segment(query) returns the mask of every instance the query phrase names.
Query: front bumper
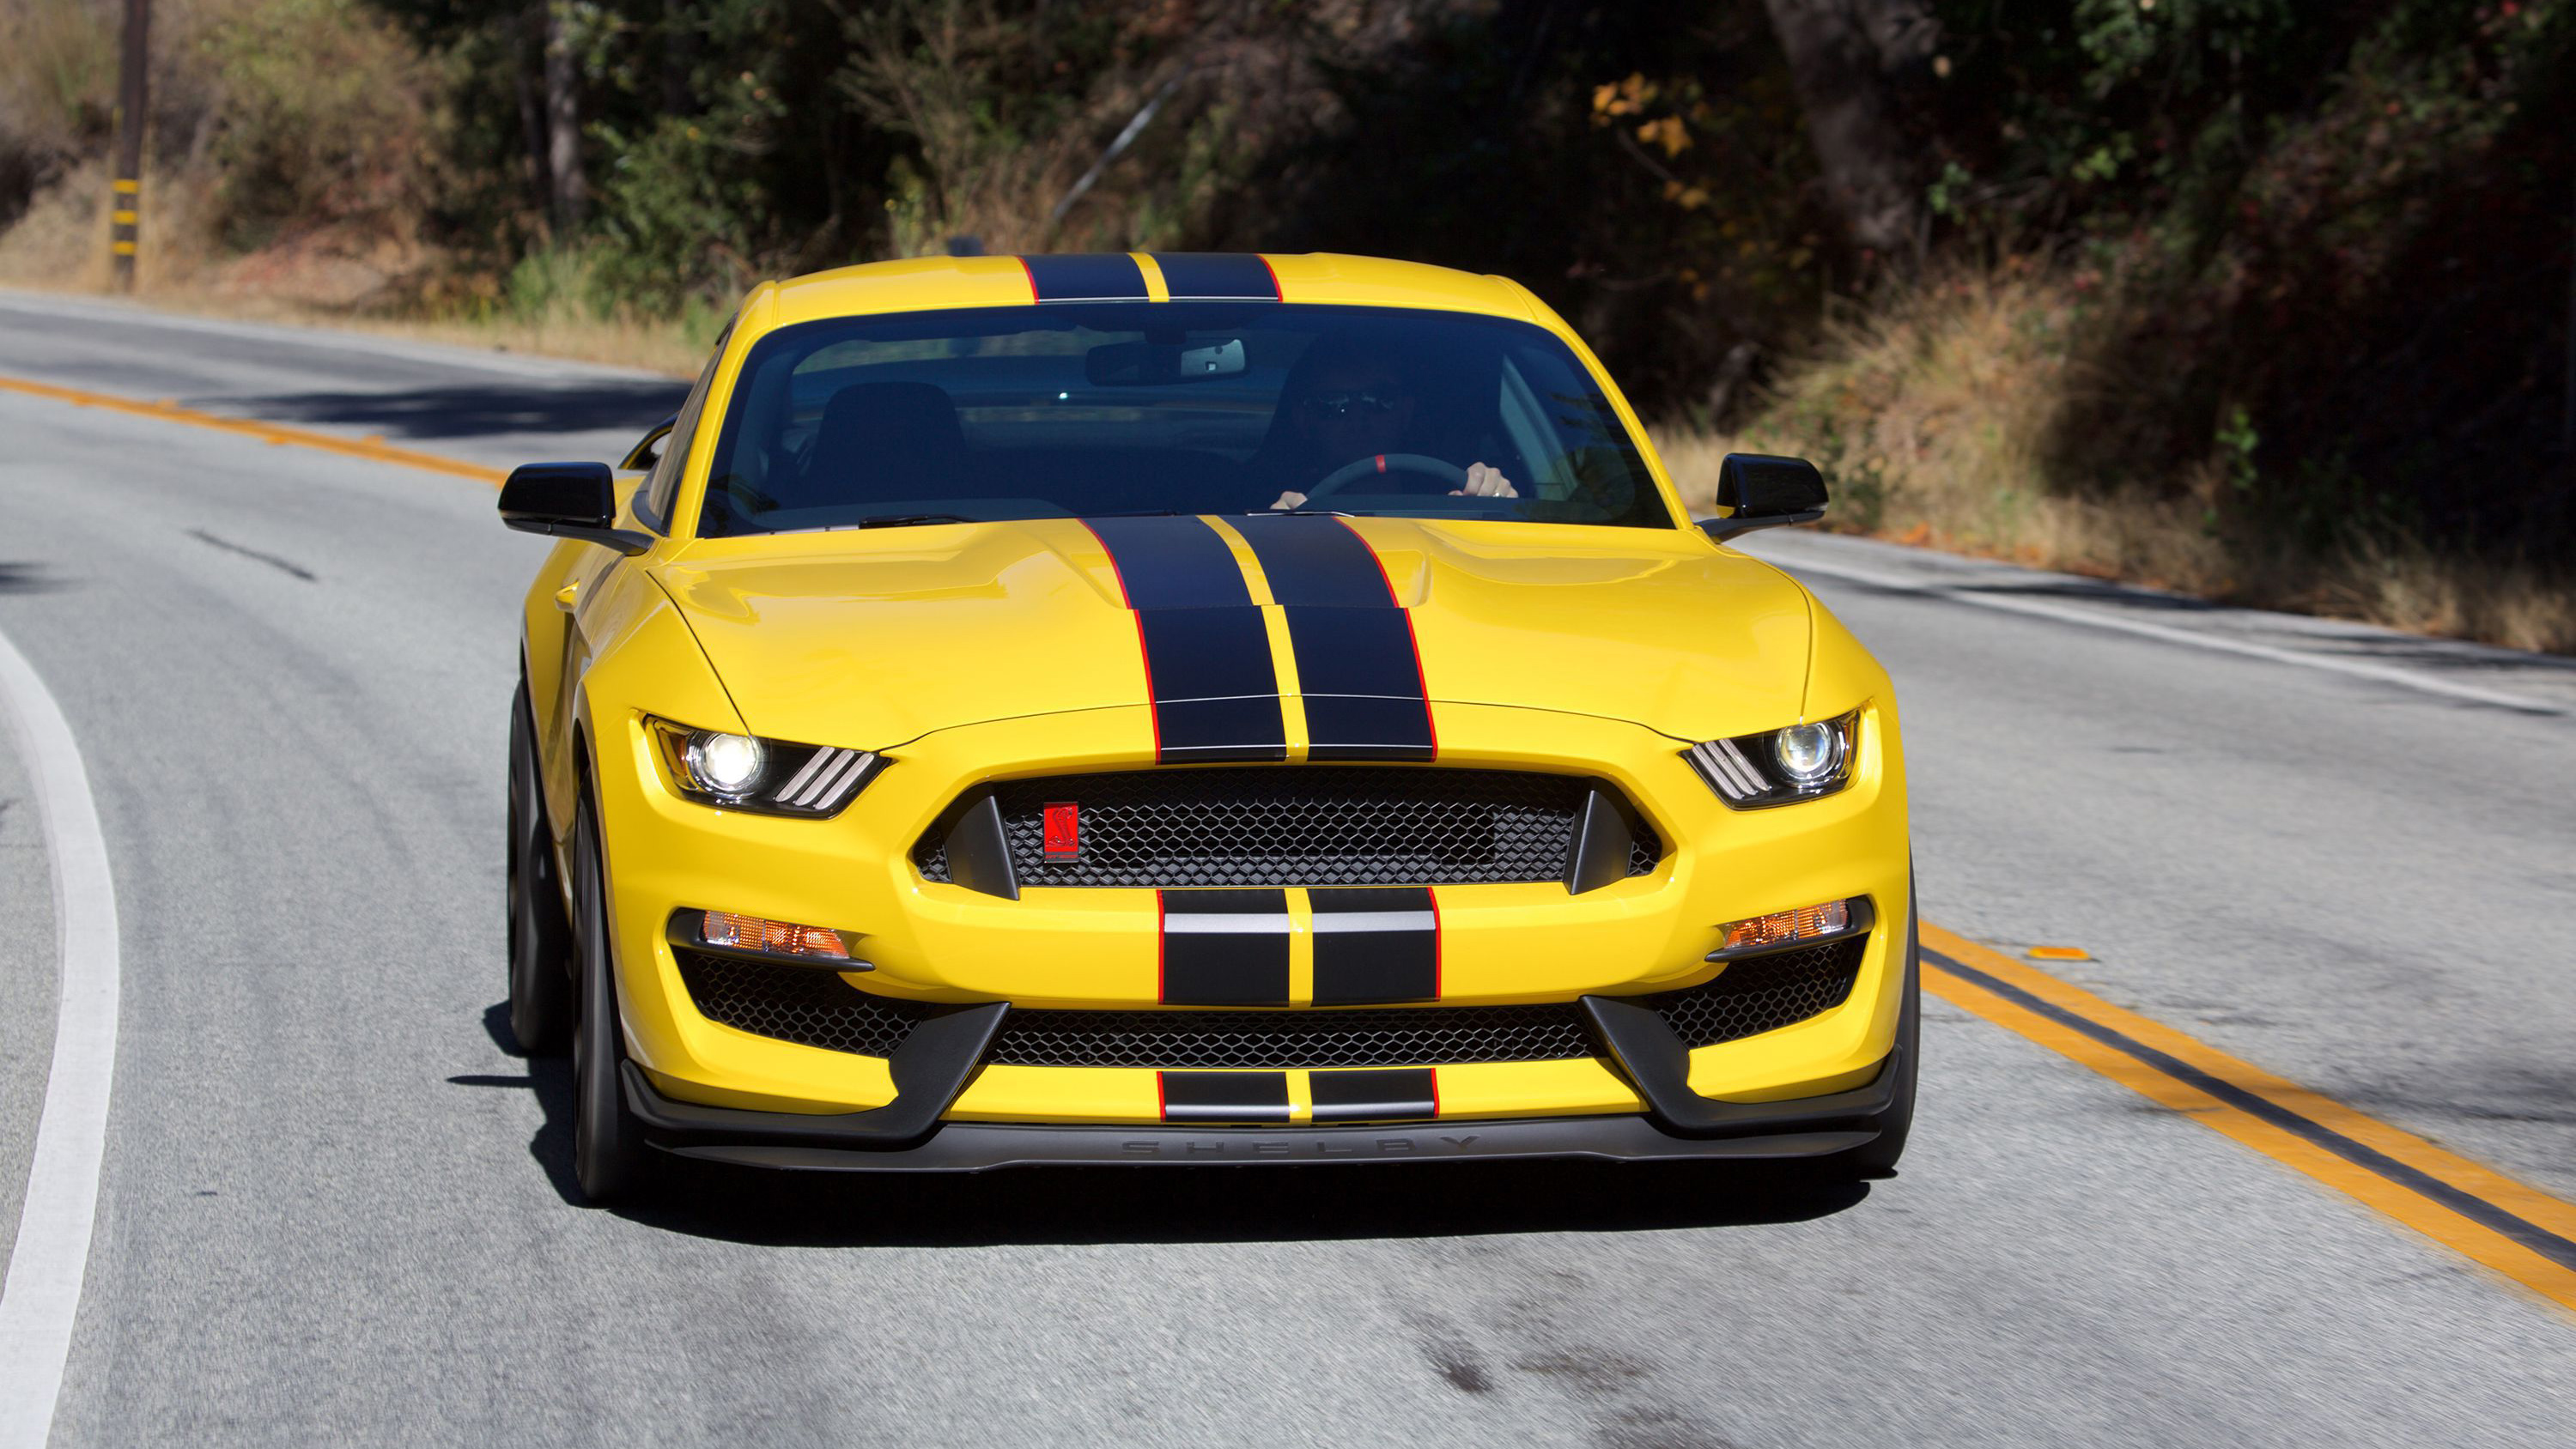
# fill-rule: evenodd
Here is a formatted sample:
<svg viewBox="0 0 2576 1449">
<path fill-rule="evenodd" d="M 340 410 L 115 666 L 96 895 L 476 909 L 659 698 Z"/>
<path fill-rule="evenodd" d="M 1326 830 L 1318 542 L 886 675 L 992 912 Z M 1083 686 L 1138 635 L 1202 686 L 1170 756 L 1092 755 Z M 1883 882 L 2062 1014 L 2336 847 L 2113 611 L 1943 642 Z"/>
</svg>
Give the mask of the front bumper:
<svg viewBox="0 0 2576 1449">
<path fill-rule="evenodd" d="M 666 1099 L 633 1062 L 622 1063 L 622 1091 L 652 1145 L 680 1155 L 748 1165 L 819 1170 L 974 1172 L 1026 1165 L 1244 1165 L 1532 1158 L 1652 1161 L 1704 1158 L 1792 1159 L 1841 1153 L 1873 1142 L 1903 1088 L 1907 1032 L 1903 1031 L 1868 1083 L 1819 1096 L 1755 1103 L 1716 1101 L 1691 1091 L 1687 1048 L 1653 1013 L 1619 998 L 1588 996 L 1579 1002 L 1597 1050 L 1632 1085 L 1645 1111 L 1615 1116 L 1252 1128 L 1013 1124 L 942 1121 L 978 1070 L 1011 1009 L 1006 1002 L 963 1008 L 925 1021 L 887 1061 L 897 1095 L 882 1107 L 841 1114 L 786 1113 L 711 1106 Z M 1916 975 L 1909 931 L 1907 982 Z"/>
<path fill-rule="evenodd" d="M 1100 711 L 961 727 L 913 742 L 842 818 L 820 822 L 743 816 L 678 799 L 664 787 L 641 727 L 627 723 L 623 749 L 603 748 L 598 776 L 623 1022 L 644 1095 L 635 1098 L 665 1146 L 698 1153 L 858 1152 L 860 1166 L 942 1161 L 966 1148 L 930 1146 L 969 1125 L 992 1161 L 1091 1160 L 1100 1143 L 1421 1141 L 1427 1152 L 1453 1126 L 1512 1127 L 1487 1141 L 1529 1140 L 1511 1155 L 1794 1155 L 1841 1150 L 1855 1129 L 1766 1126 L 1748 1136 L 1699 1136 L 1639 1123 L 1650 1101 L 1609 1045 L 1574 1059 L 1407 1063 L 1439 1068 L 1435 1118 L 1394 1129 L 1323 1127 L 1307 1121 L 1302 1072 L 1292 1121 L 1254 1128 L 1165 1128 L 1156 1072 L 1129 1067 L 985 1064 L 940 1106 L 938 1137 L 893 1143 L 865 1133 L 834 1146 L 762 1138 L 761 1118 L 783 1117 L 848 1127 L 904 1096 L 896 1059 L 781 1041 L 711 1020 L 693 1001 L 665 932 L 673 911 L 715 907 L 849 930 L 876 969 L 847 984 L 910 1006 L 942 1011 L 1008 1002 L 1029 1010 L 1157 1009 L 1157 895 L 1152 889 L 1043 887 L 1008 901 L 921 878 L 910 848 L 946 804 L 979 780 L 1133 766 L 1139 721 Z M 1439 886 L 1441 1005 L 1497 1007 L 1643 995 L 1707 981 L 1719 922 L 1840 897 L 1868 897 L 1881 913 L 1847 1000 L 1810 1020 L 1724 1044 L 1673 1053 L 1665 1067 L 1711 1108 L 1782 1108 L 1862 1089 L 1883 1077 L 1896 1035 L 1905 936 L 1887 926 L 1910 911 L 1903 795 L 1892 707 L 1870 712 L 1861 773 L 1843 794 L 1775 811 L 1727 812 L 1664 736 L 1617 722 L 1490 707 L 1442 706 L 1442 762 L 1591 774 L 1620 786 L 1668 846 L 1655 871 L 1573 897 L 1560 884 Z M 614 722 L 595 722 L 602 741 L 618 739 Z"/>
</svg>

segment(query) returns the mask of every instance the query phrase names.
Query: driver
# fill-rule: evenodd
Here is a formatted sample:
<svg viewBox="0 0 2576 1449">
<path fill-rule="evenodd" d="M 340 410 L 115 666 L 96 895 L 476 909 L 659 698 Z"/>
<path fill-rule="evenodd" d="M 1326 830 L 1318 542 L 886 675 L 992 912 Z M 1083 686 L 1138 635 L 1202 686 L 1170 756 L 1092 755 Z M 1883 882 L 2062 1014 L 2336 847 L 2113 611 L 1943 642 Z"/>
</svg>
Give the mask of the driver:
<svg viewBox="0 0 2576 1449">
<path fill-rule="evenodd" d="M 1283 511 L 1304 505 L 1308 495 L 1300 490 L 1345 464 L 1375 455 L 1427 451 L 1412 443 L 1416 401 L 1387 357 L 1369 355 L 1353 337 L 1320 338 L 1301 360 L 1280 404 L 1288 416 L 1276 473 L 1289 484 L 1270 508 Z M 1497 469 L 1478 461 L 1468 467 L 1464 487 L 1450 490 L 1450 496 L 1519 497 L 1515 486 Z"/>
</svg>

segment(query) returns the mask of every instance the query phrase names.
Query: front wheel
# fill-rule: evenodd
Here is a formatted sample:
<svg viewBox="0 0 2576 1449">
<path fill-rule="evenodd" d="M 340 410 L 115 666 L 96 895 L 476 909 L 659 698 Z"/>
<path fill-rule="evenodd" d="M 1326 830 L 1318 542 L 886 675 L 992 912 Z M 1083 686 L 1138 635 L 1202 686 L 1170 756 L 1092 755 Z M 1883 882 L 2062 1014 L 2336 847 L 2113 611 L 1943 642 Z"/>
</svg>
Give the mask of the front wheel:
<svg viewBox="0 0 2576 1449">
<path fill-rule="evenodd" d="M 635 1197 L 648 1183 L 651 1165 L 639 1123 L 623 1099 L 621 1068 L 625 1058 L 610 945 L 603 862 L 594 809 L 585 798 L 576 820 L 574 861 L 576 918 L 574 934 L 581 980 L 573 1042 L 575 1172 L 582 1194 L 595 1205 Z"/>
<path fill-rule="evenodd" d="M 562 1052 L 572 1022 L 573 988 L 569 926 L 564 917 L 535 758 L 530 707 L 523 681 L 514 700 L 510 740 L 506 887 L 509 1021 L 519 1054 L 533 1058 Z"/>
</svg>

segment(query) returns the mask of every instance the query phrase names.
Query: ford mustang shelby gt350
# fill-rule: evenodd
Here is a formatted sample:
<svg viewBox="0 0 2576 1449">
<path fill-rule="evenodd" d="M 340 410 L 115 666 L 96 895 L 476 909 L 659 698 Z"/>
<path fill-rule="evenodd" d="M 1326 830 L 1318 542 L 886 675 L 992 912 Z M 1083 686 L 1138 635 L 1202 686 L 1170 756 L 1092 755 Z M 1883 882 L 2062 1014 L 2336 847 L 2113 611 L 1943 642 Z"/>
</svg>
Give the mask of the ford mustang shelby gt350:
<svg viewBox="0 0 2576 1449">
<path fill-rule="evenodd" d="M 1109 254 L 923 259 L 854 267 L 754 288 L 678 410 L 625 461 L 521 467 L 499 498 L 509 525 L 559 537 L 529 593 L 509 770 L 509 1018 L 525 1051 L 572 1050 L 578 1179 L 601 1200 L 646 1184 L 658 1151 L 776 1167 L 958 1171 L 1037 1163 L 1235 1163 L 1558 1156 L 1816 1158 L 1853 1173 L 1884 1172 L 1905 1144 L 1917 1066 L 1912 887 L 1896 706 L 1884 671 L 1794 579 L 1725 543 L 1745 530 L 1820 516 L 1823 481 L 1797 459 L 1727 458 L 1713 517 L 1694 524 L 1612 380 L 1563 320 L 1510 280 L 1332 255 Z"/>
</svg>

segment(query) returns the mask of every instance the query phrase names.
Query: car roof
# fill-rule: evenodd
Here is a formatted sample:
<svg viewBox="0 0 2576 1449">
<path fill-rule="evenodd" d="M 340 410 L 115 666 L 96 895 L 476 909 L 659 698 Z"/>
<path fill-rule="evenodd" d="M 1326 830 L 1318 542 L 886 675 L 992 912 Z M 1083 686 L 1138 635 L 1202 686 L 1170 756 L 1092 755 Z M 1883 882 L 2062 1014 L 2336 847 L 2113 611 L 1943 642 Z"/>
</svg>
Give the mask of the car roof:
<svg viewBox="0 0 2576 1449">
<path fill-rule="evenodd" d="M 773 282 L 749 299 L 745 319 L 761 331 L 827 318 L 929 309 L 1024 305 L 1040 300 L 1077 300 L 1049 290 L 1061 278 L 1131 277 L 1141 281 L 1146 295 L 1130 297 L 1139 303 L 1167 300 L 1172 289 L 1165 277 L 1209 275 L 1240 279 L 1243 296 L 1264 291 L 1287 303 L 1361 305 L 1469 312 L 1533 322 L 1543 321 L 1528 292 L 1507 279 L 1419 263 L 1341 254 L 1160 254 L 1139 252 L 1041 256 L 926 257 L 856 265 Z M 1104 299 L 1134 281 L 1087 289 Z"/>
</svg>

